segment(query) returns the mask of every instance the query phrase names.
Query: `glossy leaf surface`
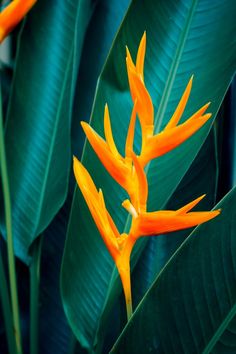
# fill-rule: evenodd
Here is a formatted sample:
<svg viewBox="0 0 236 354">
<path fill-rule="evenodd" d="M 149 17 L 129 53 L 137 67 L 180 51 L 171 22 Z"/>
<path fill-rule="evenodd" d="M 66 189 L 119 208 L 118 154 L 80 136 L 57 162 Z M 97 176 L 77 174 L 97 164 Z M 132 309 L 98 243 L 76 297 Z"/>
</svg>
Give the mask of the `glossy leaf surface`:
<svg viewBox="0 0 236 354">
<path fill-rule="evenodd" d="M 42 253 L 40 304 L 39 322 L 40 326 L 40 344 L 39 351 L 46 354 L 56 353 L 59 354 L 68 354 L 70 345 L 73 348 L 73 342 L 72 333 L 63 310 L 59 286 L 59 280 L 61 261 L 73 192 L 75 183 L 74 178 L 71 178 L 67 199 L 60 211 L 44 233 L 44 237 Z M 81 145 L 84 140 L 84 136 L 80 128 L 79 120 L 83 118 L 89 117 L 92 107 L 92 98 L 94 95 L 98 75 L 101 70 L 115 35 L 117 29 L 127 8 L 129 1 L 108 1 L 104 0 L 96 3 L 92 10 L 93 10 L 84 41 L 82 54 L 77 81 L 77 87 L 74 100 L 74 106 L 72 127 L 72 147 L 74 137 L 74 144 L 73 151 L 78 153 L 78 145 Z M 77 354 L 81 353 L 78 343 L 75 353 Z M 96 54 L 96 62 L 93 61 Z"/>
<path fill-rule="evenodd" d="M 235 208 L 236 198 L 236 189 L 233 189 L 216 207 L 222 209 L 221 215 L 209 222 L 198 227 L 180 248 L 161 273 L 143 299 L 129 324 L 128 324 L 111 353 L 124 353 L 133 352 L 142 353 L 150 351 L 157 353 L 234 353 L 236 346 L 235 326 L 236 310 L 235 298 L 236 294 L 235 280 L 236 268 L 235 244 L 236 212 Z"/>
<path fill-rule="evenodd" d="M 174 111 L 190 76 L 194 73 L 195 77 L 191 96 L 183 119 L 187 118 L 209 100 L 212 102 L 210 111 L 216 114 L 235 69 L 235 44 L 230 34 L 235 30 L 235 22 L 233 14 L 235 7 L 234 1 L 223 2 L 217 1 L 213 3 L 205 0 L 197 1 L 149 1 L 133 0 L 114 43 L 99 81 L 92 117 L 91 124 L 99 134 L 103 134 L 103 117 L 104 103 L 108 102 L 115 139 L 119 149 L 123 151 L 132 106 L 129 92 L 125 66 L 125 44 L 129 46 L 132 56 L 136 55 L 137 47 L 143 31 L 147 30 L 147 49 L 145 69 L 146 84 L 151 94 L 155 107 L 155 131 L 159 131 L 167 123 Z M 81 194 L 77 191 L 74 197 L 62 270 L 62 294 L 65 311 L 74 332 L 82 345 L 91 348 L 96 345 L 96 333 L 103 333 L 104 322 L 110 310 L 110 305 L 120 292 L 119 280 L 113 262 L 104 245 L 90 216 Z M 210 128 L 210 122 L 195 135 L 179 147 L 151 164 L 148 169 L 149 189 L 149 210 L 156 210 L 164 206 L 175 190 L 191 164 L 204 141 Z M 91 148 L 86 143 L 82 160 L 94 179 L 97 186 L 103 188 L 106 204 L 120 231 L 122 231 L 128 223 L 127 215 L 120 205 L 125 195 L 119 186 L 114 182 L 101 165 Z M 222 73 L 220 82 L 216 85 L 220 72 Z M 136 149 L 140 140 L 136 139 Z"/>
<path fill-rule="evenodd" d="M 29 248 L 34 239 L 45 229 L 62 205 L 66 197 L 70 162 L 70 141 L 71 105 L 74 95 L 73 73 L 76 77 L 76 63 L 77 53 L 75 49 L 75 30 L 81 9 L 77 0 L 63 2 L 57 3 L 45 1 L 39 1 L 28 15 L 19 39 L 14 77 L 8 111 L 6 129 L 6 146 L 10 184 L 12 199 L 13 229 L 15 244 L 15 254 L 25 262 L 29 262 Z M 85 15 L 84 24 L 80 23 L 80 42 L 82 42 L 87 23 Z"/>
</svg>

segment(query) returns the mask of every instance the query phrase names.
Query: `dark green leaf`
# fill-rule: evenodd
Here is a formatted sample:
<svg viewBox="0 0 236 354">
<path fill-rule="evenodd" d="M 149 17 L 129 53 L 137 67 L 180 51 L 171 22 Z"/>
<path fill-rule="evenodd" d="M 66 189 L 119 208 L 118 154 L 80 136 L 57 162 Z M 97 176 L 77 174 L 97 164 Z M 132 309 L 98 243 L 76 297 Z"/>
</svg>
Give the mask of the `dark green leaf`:
<svg viewBox="0 0 236 354">
<path fill-rule="evenodd" d="M 129 45 L 133 57 L 136 53 L 139 41 L 144 30 L 147 30 L 147 48 L 145 72 L 147 86 L 150 91 L 156 110 L 155 129 L 157 133 L 164 126 L 171 116 L 190 77 L 194 72 L 195 78 L 192 93 L 183 120 L 188 117 L 208 101 L 212 100 L 211 111 L 216 114 L 235 69 L 235 42 L 232 36 L 236 27 L 234 15 L 236 5 L 233 0 L 225 2 L 219 0 L 214 2 L 204 0 L 194 1 L 134 0 L 131 5 L 114 43 L 99 81 L 92 117 L 92 125 L 99 134 L 103 134 L 103 113 L 105 101 L 109 104 L 113 131 L 119 150 L 123 152 L 127 129 L 132 106 L 127 81 L 125 65 L 125 44 Z M 110 305 L 120 292 L 119 283 L 113 262 L 101 239 L 79 191 L 76 191 L 74 199 L 62 269 L 62 292 L 64 307 L 69 321 L 75 334 L 83 346 L 91 348 L 96 345 L 96 334 L 106 328 L 104 322 L 110 309 Z M 179 147 L 151 164 L 148 170 L 149 188 L 149 210 L 160 209 L 171 196 L 193 161 L 206 137 L 210 127 L 210 122 L 190 139 Z M 87 144 L 83 156 L 83 162 L 91 174 L 97 186 L 103 189 L 107 206 L 121 232 L 127 223 L 127 213 L 120 207 L 125 194 L 109 176 Z M 222 80 L 218 81 L 220 71 Z"/>
<path fill-rule="evenodd" d="M 15 253 L 25 262 L 29 261 L 28 251 L 32 242 L 45 228 L 50 222 L 64 202 L 67 192 L 68 174 L 71 161 L 70 146 L 71 106 L 74 95 L 74 80 L 78 65 L 78 52 L 75 48 L 75 30 L 79 20 L 79 42 L 82 43 L 91 9 L 91 4 L 90 0 L 85 7 L 81 1 L 74 0 L 59 2 L 51 2 L 42 0 L 38 2 L 29 14 L 20 37 L 12 90 L 8 113 L 6 129 L 6 145 L 8 166 L 12 200 L 13 226 L 15 245 Z"/>
<path fill-rule="evenodd" d="M 69 353 L 69 347 L 75 345 L 77 350 L 76 353 L 82 353 L 78 343 L 73 343 L 72 334 L 63 310 L 61 300 L 59 288 L 59 279 L 61 259 L 63 250 L 71 202 L 74 189 L 74 177 L 69 186 L 69 193 L 66 202 L 56 217 L 44 233 L 44 239 L 42 253 L 41 282 L 40 285 L 40 308 L 39 319 L 40 329 L 39 333 L 40 339 L 40 343 L 39 352 L 46 354 L 56 353 L 59 354 L 65 354 Z M 105 0 L 97 2 L 85 37 L 77 82 L 77 89 L 75 95 L 72 136 L 75 140 L 74 145 L 78 146 L 84 139 L 78 126 L 79 119 L 83 117 L 89 117 L 92 104 L 92 98 L 94 94 L 97 78 L 109 50 L 116 31 L 129 2 L 127 1 L 119 1 L 119 3 Z M 96 61 L 93 60 L 96 54 Z"/>
</svg>

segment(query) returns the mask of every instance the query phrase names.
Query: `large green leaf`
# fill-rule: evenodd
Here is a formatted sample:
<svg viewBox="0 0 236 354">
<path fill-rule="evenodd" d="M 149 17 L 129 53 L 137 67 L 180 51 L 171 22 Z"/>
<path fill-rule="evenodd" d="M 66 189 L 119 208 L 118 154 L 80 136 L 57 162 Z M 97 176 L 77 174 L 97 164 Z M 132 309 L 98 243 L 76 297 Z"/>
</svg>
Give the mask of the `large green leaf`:
<svg viewBox="0 0 236 354">
<path fill-rule="evenodd" d="M 236 7 L 235 1 L 217 1 L 213 2 L 204 0 L 195 1 L 133 0 L 114 43 L 99 81 L 92 117 L 92 125 L 98 133 L 103 134 L 103 112 L 105 101 L 109 104 L 114 135 L 119 149 L 123 151 L 130 113 L 132 106 L 128 86 L 125 67 L 125 47 L 127 43 L 134 57 L 143 31 L 147 29 L 147 50 L 145 71 L 146 83 L 154 102 L 156 114 L 155 121 L 155 130 L 159 131 L 171 116 L 191 74 L 195 74 L 194 87 L 183 119 L 185 119 L 207 101 L 212 100 L 211 111 L 216 113 L 235 70 L 235 43 L 232 36 L 236 26 L 233 14 Z M 118 279 L 113 262 L 100 237 L 79 191 L 75 192 L 62 269 L 62 294 L 65 311 L 74 332 L 82 345 L 91 348 L 96 344 L 96 334 L 108 312 L 107 303 L 111 304 L 113 300 L 120 292 Z M 210 128 L 210 122 L 190 139 L 172 152 L 152 163 L 148 168 L 149 190 L 149 206 L 151 210 L 161 208 L 171 196 L 197 154 Z M 93 177 L 97 186 L 103 189 L 107 206 L 121 232 L 127 222 L 127 214 L 120 206 L 125 194 L 109 176 L 87 144 L 84 149 L 83 162 Z M 222 80 L 218 81 L 220 71 Z"/>
<path fill-rule="evenodd" d="M 56 353 L 59 354 L 67 354 L 69 351 L 69 345 L 71 341 L 71 331 L 62 307 L 59 286 L 59 278 L 61 261 L 70 209 L 75 183 L 74 178 L 69 186 L 69 191 L 67 200 L 53 221 L 44 233 L 44 238 L 42 252 L 40 287 L 39 340 L 39 352 L 46 354 Z M 129 0 L 119 1 L 117 7 L 117 0 L 106 0 L 97 2 L 87 31 L 84 42 L 83 49 L 77 82 L 77 89 L 75 95 L 75 112 L 73 115 L 73 124 L 72 138 L 77 137 L 76 145 L 78 146 L 84 139 L 78 126 L 78 117 L 89 117 L 92 106 L 92 98 L 94 95 L 97 78 L 109 50 L 116 31 L 127 8 Z M 94 56 L 96 52 L 96 61 L 94 64 Z"/>
<path fill-rule="evenodd" d="M 236 349 L 235 323 L 236 315 L 236 288 L 235 284 L 236 264 L 236 240 L 235 236 L 236 222 L 236 187 L 216 207 L 222 209 L 221 215 L 213 220 L 198 227 L 180 248 L 161 273 L 143 299 L 129 324 L 127 326 L 114 347 L 112 353 L 144 353 L 153 351 L 159 353 L 235 353 Z"/>
<path fill-rule="evenodd" d="M 28 253 L 29 247 L 33 241 L 46 227 L 64 202 L 67 192 L 68 176 L 71 159 L 70 150 L 70 140 L 71 106 L 74 95 L 75 81 L 79 57 L 84 35 L 91 12 L 91 2 L 74 0 L 58 2 L 51 2 L 42 0 L 38 2 L 27 17 L 19 42 L 12 91 L 8 111 L 6 130 L 6 148 L 12 201 L 13 229 L 15 244 L 15 253 L 25 262 L 29 262 Z M 78 37 L 74 35 L 79 20 L 79 26 Z M 75 40 L 77 45 L 75 49 Z"/>
</svg>

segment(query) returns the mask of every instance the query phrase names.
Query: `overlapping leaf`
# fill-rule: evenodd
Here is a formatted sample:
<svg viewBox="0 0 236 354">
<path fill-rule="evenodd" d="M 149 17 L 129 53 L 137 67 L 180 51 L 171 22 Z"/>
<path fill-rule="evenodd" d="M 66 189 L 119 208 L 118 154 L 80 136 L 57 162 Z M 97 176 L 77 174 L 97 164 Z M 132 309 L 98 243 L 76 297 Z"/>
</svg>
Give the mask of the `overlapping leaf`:
<svg viewBox="0 0 236 354">
<path fill-rule="evenodd" d="M 114 135 L 119 149 L 123 150 L 132 105 L 128 87 L 125 66 L 125 47 L 127 43 L 134 57 L 143 31 L 147 30 L 147 48 L 145 72 L 146 84 L 151 94 L 155 108 L 155 130 L 160 131 L 170 118 L 191 75 L 195 75 L 192 93 L 183 119 L 187 118 L 203 104 L 212 100 L 211 111 L 216 113 L 235 70 L 235 44 L 230 34 L 235 31 L 235 23 L 233 13 L 236 5 L 232 0 L 224 3 L 219 0 L 213 3 L 205 0 L 193 1 L 148 1 L 134 0 L 131 5 L 113 46 L 99 81 L 92 117 L 92 125 L 101 135 L 103 131 L 103 112 L 105 101 L 109 104 Z M 62 293 L 65 311 L 76 336 L 85 347 L 92 348 L 96 343 L 96 335 L 99 327 L 99 333 L 104 333 L 101 329 L 101 318 L 106 318 L 107 307 L 118 294 L 120 289 L 113 286 L 118 274 L 114 273 L 114 265 L 95 227 L 79 191 L 77 191 L 74 198 L 62 271 Z M 171 196 L 194 159 L 209 130 L 210 122 L 190 139 L 179 147 L 151 164 L 147 172 L 149 181 L 149 210 L 161 208 Z M 127 216 L 120 206 L 124 193 L 114 182 L 101 165 L 87 144 L 83 156 L 83 162 L 93 177 L 98 187 L 103 189 L 106 203 L 120 230 L 128 223 Z M 219 73 L 221 71 L 221 79 L 218 83 Z"/>
<path fill-rule="evenodd" d="M 6 130 L 6 146 L 9 176 L 12 199 L 13 230 L 15 243 L 15 253 L 25 262 L 29 262 L 28 251 L 33 240 L 44 230 L 61 206 L 66 197 L 70 159 L 70 139 L 71 105 L 74 94 L 74 88 L 73 73 L 76 78 L 76 59 L 79 55 L 75 50 L 75 32 L 77 21 L 81 11 L 80 4 L 77 0 L 71 0 L 64 2 L 58 2 L 39 1 L 27 17 L 18 45 L 18 50 L 12 90 L 8 110 Z M 85 15 L 83 24 L 80 20 L 79 42 L 83 42 L 84 33 L 87 25 Z M 91 6 L 88 1 L 87 6 Z"/>
<path fill-rule="evenodd" d="M 45 354 L 57 353 L 58 354 L 67 354 L 69 346 L 73 342 L 70 329 L 62 307 L 59 286 L 59 278 L 61 261 L 70 209 L 75 182 L 73 177 L 70 185 L 67 200 L 51 224 L 44 233 L 44 237 L 42 253 L 42 260 L 40 288 L 39 338 L 40 340 L 39 351 Z M 73 145 L 73 137 L 78 152 L 78 147 L 84 140 L 84 135 L 78 125 L 80 119 L 84 119 L 89 116 L 92 106 L 92 99 L 94 95 L 98 75 L 103 65 L 118 27 L 129 3 L 127 0 L 117 2 L 115 1 L 100 1 L 93 7 L 93 11 L 84 42 L 83 49 L 77 82 L 77 87 L 75 95 L 74 104 L 72 138 L 72 147 Z M 78 23 L 77 35 L 78 34 L 81 23 Z M 96 53 L 96 60 L 94 63 L 94 56 Z M 82 353 L 79 349 L 76 353 Z"/>
</svg>

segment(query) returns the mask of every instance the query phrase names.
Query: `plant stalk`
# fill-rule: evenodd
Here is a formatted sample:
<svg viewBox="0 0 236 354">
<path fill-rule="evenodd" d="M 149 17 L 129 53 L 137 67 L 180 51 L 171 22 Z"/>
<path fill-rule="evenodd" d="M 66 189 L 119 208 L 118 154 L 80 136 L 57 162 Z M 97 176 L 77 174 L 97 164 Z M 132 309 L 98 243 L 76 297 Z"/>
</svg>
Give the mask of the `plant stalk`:
<svg viewBox="0 0 236 354">
<path fill-rule="evenodd" d="M 18 354 L 22 354 L 21 335 L 20 329 L 19 310 L 17 289 L 16 272 L 15 266 L 14 247 L 13 243 L 12 222 L 11 208 L 10 191 L 8 179 L 7 167 L 5 150 L 4 139 L 3 119 L 2 114 L 2 105 L 1 92 L 0 94 L 0 167 L 2 180 L 3 194 L 4 201 L 5 219 L 6 223 L 7 243 L 8 264 L 11 301 L 13 320 L 15 339 L 17 351 Z"/>
<path fill-rule="evenodd" d="M 2 311 L 5 325 L 7 341 L 8 346 L 9 354 L 16 354 L 16 348 L 13 327 L 12 317 L 12 313 L 9 298 L 9 294 L 5 273 L 5 271 L 2 259 L 1 250 L 0 252 L 0 277 L 1 281 L 0 292 L 0 298 L 2 306 Z"/>
<path fill-rule="evenodd" d="M 30 354 L 38 354 L 38 319 L 39 299 L 39 295 L 40 273 L 40 269 L 41 253 L 43 236 L 39 236 L 36 240 L 33 245 L 32 262 L 30 266 Z"/>
</svg>

